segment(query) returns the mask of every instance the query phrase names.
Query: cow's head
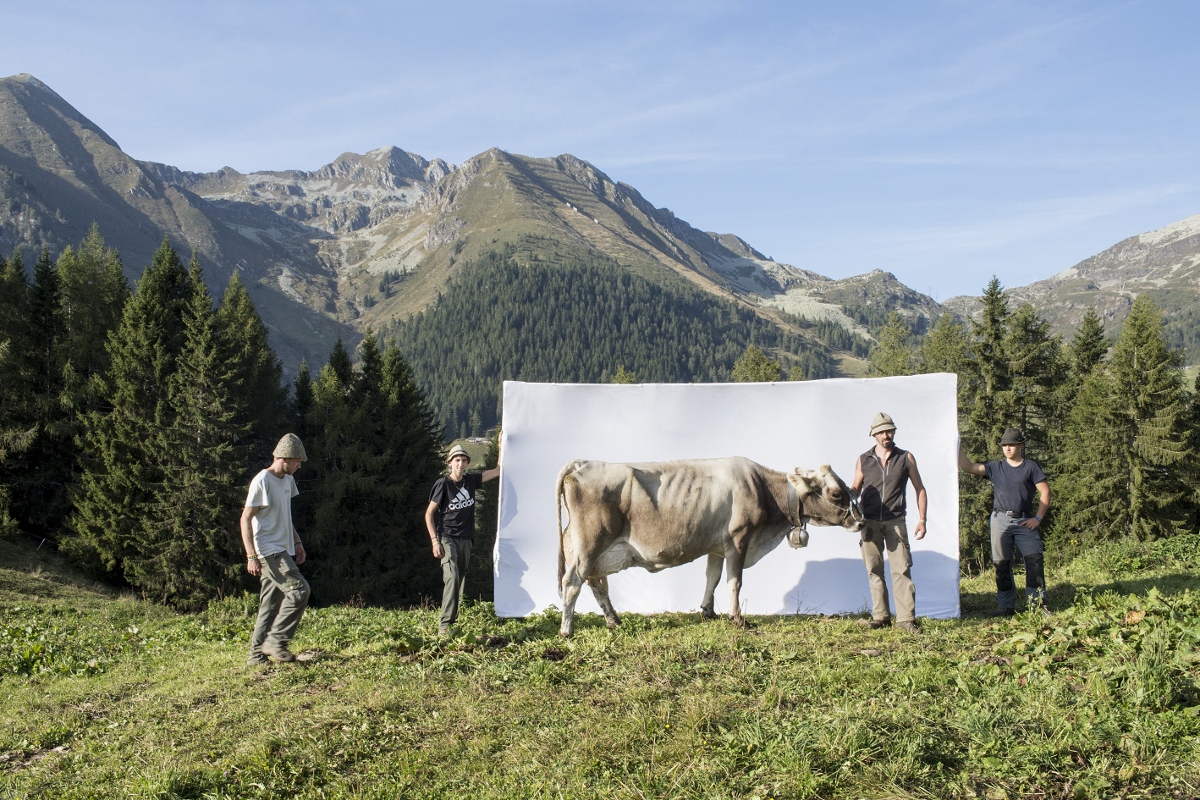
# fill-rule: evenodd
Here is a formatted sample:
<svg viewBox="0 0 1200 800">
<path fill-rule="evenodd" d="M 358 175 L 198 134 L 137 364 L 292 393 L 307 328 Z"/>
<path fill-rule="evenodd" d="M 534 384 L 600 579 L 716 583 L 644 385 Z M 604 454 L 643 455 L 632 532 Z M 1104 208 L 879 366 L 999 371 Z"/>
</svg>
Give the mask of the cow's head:
<svg viewBox="0 0 1200 800">
<path fill-rule="evenodd" d="M 797 495 L 802 522 L 823 526 L 839 526 L 850 532 L 858 532 L 864 526 L 864 517 L 856 499 L 845 484 L 827 464 L 816 470 L 807 470 L 796 468 L 795 473 L 786 476 Z"/>
</svg>

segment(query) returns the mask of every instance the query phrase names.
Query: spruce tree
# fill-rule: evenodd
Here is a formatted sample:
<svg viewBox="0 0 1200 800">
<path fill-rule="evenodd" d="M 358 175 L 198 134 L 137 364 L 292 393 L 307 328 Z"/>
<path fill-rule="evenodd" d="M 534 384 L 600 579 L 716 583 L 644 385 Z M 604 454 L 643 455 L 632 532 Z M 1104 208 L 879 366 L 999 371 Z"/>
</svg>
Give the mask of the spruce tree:
<svg viewBox="0 0 1200 800">
<path fill-rule="evenodd" d="M 13 495 L 18 495 L 23 478 L 28 469 L 27 455 L 35 440 L 38 428 L 30 402 L 34 381 L 29 369 L 28 353 L 34 348 L 30 339 L 28 281 L 18 248 L 10 261 L 0 257 L 0 533 L 10 534 L 17 529 L 20 513 L 12 508 Z"/>
<path fill-rule="evenodd" d="M 106 246 L 97 226 L 93 226 L 77 250 L 66 248 L 57 262 L 61 290 L 64 333 L 64 359 L 77 379 L 73 384 L 81 389 L 88 387 L 90 380 L 106 371 L 108 363 L 107 337 L 120 325 L 125 304 L 130 295 L 130 286 L 125 278 L 119 253 Z"/>
<path fill-rule="evenodd" d="M 731 377 L 734 382 L 773 382 L 780 381 L 782 376 L 781 368 L 779 363 L 771 360 L 754 344 L 750 344 L 734 365 Z"/>
<path fill-rule="evenodd" d="M 231 372 L 230 398 L 238 424 L 246 428 L 248 440 L 242 444 L 251 445 L 252 459 L 255 463 L 269 458 L 271 450 L 282 433 L 281 427 L 286 410 L 287 392 L 281 384 L 282 368 L 279 359 L 270 347 L 267 328 L 255 309 L 244 285 L 235 271 L 231 277 L 216 315 L 216 323 L 223 354 Z"/>
<path fill-rule="evenodd" d="M 969 359 L 969 341 L 966 331 L 955 320 L 952 314 L 946 313 L 940 316 L 921 347 L 920 360 L 923 372 L 927 373 L 944 372 L 961 374 L 967 371 Z M 960 381 L 959 391 L 962 392 L 966 382 Z"/>
<path fill-rule="evenodd" d="M 1008 320 L 1003 350 L 1009 382 L 1008 390 L 1000 398 L 999 406 L 1004 409 L 1004 423 L 1014 425 L 1024 432 L 1026 443 L 1025 451 L 1027 456 L 1045 463 L 1052 437 L 1061 427 L 1065 411 L 1060 392 L 1067 378 L 1067 365 L 1062 357 L 1060 339 L 1050 334 L 1050 327 L 1029 304 L 1022 304 Z"/>
<path fill-rule="evenodd" d="M 889 314 L 886 324 L 879 332 L 877 344 L 871 351 L 870 360 L 872 374 L 880 376 L 897 376 L 910 375 L 914 372 L 913 351 L 909 343 L 912 333 L 910 327 L 898 313 L 894 311 Z"/>
<path fill-rule="evenodd" d="M 1102 323 L 1093 306 L 1089 306 L 1074 335 L 1070 347 L 1072 380 L 1079 386 L 1108 353 L 1109 343 L 1104 334 Z"/>
<path fill-rule="evenodd" d="M 228 350 L 221 335 L 200 266 L 194 255 L 189 266 L 190 295 L 182 311 L 183 343 L 167 387 L 171 414 L 170 425 L 160 426 L 146 446 L 147 455 L 161 481 L 150 485 L 155 500 L 148 504 L 133 548 L 124 561 L 124 573 L 129 582 L 156 598 L 182 607 L 197 608 L 210 598 L 227 593 L 236 586 L 241 562 L 237 520 L 242 489 L 240 478 L 247 462 L 247 449 L 236 444 L 244 441 L 248 423 L 238 418 L 243 406 L 234 400 L 234 391 L 240 387 L 239 363 L 227 359 Z"/>
<path fill-rule="evenodd" d="M 1179 353 L 1171 349 L 1164 334 L 1161 316 L 1148 296 L 1139 294 L 1123 326 L 1106 369 L 1094 369 L 1076 397 L 1064 437 L 1061 476 L 1056 485 L 1063 501 L 1062 532 L 1082 542 L 1112 538 L 1149 539 L 1172 535 L 1187 528 L 1191 491 L 1185 465 L 1195 456 L 1187 424 L 1190 412 L 1182 379 Z"/>
<path fill-rule="evenodd" d="M 14 511 L 34 531 L 44 534 L 56 533 L 69 512 L 70 506 L 67 489 L 73 478 L 75 451 L 73 440 L 76 431 L 74 410 L 63 402 L 65 334 L 59 276 L 48 249 L 44 247 L 35 265 L 32 284 L 29 288 L 29 351 L 26 355 L 30 380 L 27 399 L 31 419 L 37 430 L 35 440 L 26 455 L 19 493 L 14 497 Z"/>
<path fill-rule="evenodd" d="M 312 563 L 313 592 L 327 602 L 360 599 L 368 603 L 413 604 L 438 594 L 440 575 L 428 553 L 428 536 L 424 533 L 423 510 L 441 462 L 438 456 L 441 433 L 427 404 L 412 380 L 409 368 L 394 346 L 381 353 L 373 333 L 363 339 L 359 369 L 351 370 L 349 387 L 342 382 L 332 361 L 321 370 L 313 387 L 313 404 L 307 423 L 312 436 L 307 467 L 312 487 L 306 502 L 306 543 Z"/>
<path fill-rule="evenodd" d="M 84 460 L 73 514 L 69 522 L 73 535 L 63 543 L 67 552 L 80 561 L 121 579 L 126 558 L 138 555 L 142 521 L 148 517 L 164 477 L 144 447 L 174 422 L 168 388 L 184 338 L 183 309 L 190 295 L 188 273 L 166 239 L 137 283 L 136 290 L 124 307 L 121 322 L 108 341 L 108 373 L 95 378 L 100 406 L 84 415 L 79 443 Z"/>
</svg>

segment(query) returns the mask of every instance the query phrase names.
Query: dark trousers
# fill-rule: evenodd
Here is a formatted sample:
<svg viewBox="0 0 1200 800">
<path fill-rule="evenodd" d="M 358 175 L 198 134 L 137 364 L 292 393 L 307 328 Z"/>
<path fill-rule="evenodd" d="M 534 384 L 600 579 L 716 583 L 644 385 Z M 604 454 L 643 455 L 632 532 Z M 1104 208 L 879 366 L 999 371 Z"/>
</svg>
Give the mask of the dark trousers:
<svg viewBox="0 0 1200 800">
<path fill-rule="evenodd" d="M 997 605 L 1000 610 L 1014 609 L 1016 594 L 1013 573 L 1014 550 L 1019 550 L 1022 554 L 1026 570 L 1026 583 L 1025 590 L 1028 607 L 1038 607 L 1044 603 L 1045 587 L 1043 545 L 1040 535 L 1036 530 L 1030 530 L 1019 524 L 1023 517 L 1009 517 L 1000 512 L 993 512 L 991 519 L 991 532 L 992 554 L 996 569 Z"/>
<path fill-rule="evenodd" d="M 465 579 L 471 551 L 471 540 L 442 536 L 438 538 L 444 550 L 441 562 L 444 582 L 440 627 L 447 627 L 457 620 L 465 585 Z"/>
</svg>

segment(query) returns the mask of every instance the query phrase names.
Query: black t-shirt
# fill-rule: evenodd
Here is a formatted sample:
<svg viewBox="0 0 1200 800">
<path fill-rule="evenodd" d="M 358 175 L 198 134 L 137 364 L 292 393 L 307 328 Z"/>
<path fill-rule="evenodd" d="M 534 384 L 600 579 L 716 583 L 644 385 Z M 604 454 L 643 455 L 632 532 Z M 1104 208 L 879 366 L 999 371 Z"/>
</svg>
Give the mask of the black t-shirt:
<svg viewBox="0 0 1200 800">
<path fill-rule="evenodd" d="M 439 511 L 438 526 L 439 535 L 463 539 L 473 539 L 475 534 L 474 516 L 475 506 L 475 493 L 483 482 L 482 473 L 478 472 L 465 473 L 461 481 L 456 483 L 448 475 L 436 480 L 430 495 L 430 502 L 436 503 Z"/>
<path fill-rule="evenodd" d="M 997 511 L 1010 511 L 1019 512 L 1031 517 L 1034 513 L 1032 498 L 1036 489 L 1036 484 L 1048 480 L 1040 466 L 1030 459 L 1024 459 L 1019 466 L 1013 467 L 1004 459 L 985 463 L 986 477 L 994 484 L 994 496 L 993 509 Z"/>
</svg>

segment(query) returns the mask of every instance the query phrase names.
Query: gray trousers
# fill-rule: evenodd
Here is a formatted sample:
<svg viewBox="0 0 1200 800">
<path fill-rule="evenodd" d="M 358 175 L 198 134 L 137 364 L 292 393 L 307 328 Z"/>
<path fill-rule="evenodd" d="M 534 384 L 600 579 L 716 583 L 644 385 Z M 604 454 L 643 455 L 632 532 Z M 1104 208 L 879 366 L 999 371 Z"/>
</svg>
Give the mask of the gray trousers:
<svg viewBox="0 0 1200 800">
<path fill-rule="evenodd" d="M 872 615 L 875 620 L 885 621 L 890 618 L 888 593 L 884 572 L 884 552 L 886 548 L 896 602 L 896 617 L 899 622 L 910 622 L 915 620 L 915 587 L 911 577 L 912 561 L 905 518 L 901 517 L 896 519 L 883 521 L 867 521 L 861 533 L 860 545 L 863 560 L 867 570 L 872 602 Z"/>
<path fill-rule="evenodd" d="M 260 656 L 264 646 L 270 649 L 286 649 L 294 635 L 309 599 L 311 590 L 308 582 L 299 571 L 292 557 L 285 552 L 281 552 L 260 558 L 260 606 L 251 644 L 251 659 Z"/>
<path fill-rule="evenodd" d="M 1042 540 L 1039 531 L 1029 529 L 1020 524 L 1024 517 L 1012 517 L 1000 512 L 993 512 L 990 518 L 990 527 L 992 555 L 996 570 L 997 594 L 997 607 L 1002 610 L 1010 610 L 1015 608 L 1016 593 L 1013 572 L 1014 547 L 1019 550 L 1024 560 L 1026 569 L 1026 596 L 1029 607 L 1041 606 L 1044 599 L 1045 587 Z"/>
<path fill-rule="evenodd" d="M 465 585 L 466 574 L 470 556 L 472 540 L 441 536 L 439 540 L 443 549 L 441 561 L 444 582 L 440 627 L 447 627 L 457 620 Z"/>
</svg>

